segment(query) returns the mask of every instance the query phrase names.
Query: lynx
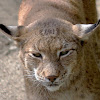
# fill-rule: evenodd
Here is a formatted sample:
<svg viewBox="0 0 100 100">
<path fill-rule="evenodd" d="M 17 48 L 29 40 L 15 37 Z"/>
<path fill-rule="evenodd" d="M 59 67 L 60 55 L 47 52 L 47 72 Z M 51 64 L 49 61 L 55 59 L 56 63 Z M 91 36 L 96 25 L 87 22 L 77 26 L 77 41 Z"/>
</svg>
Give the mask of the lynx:
<svg viewBox="0 0 100 100">
<path fill-rule="evenodd" d="M 97 18 L 95 3 L 95 0 L 23 0 L 19 12 L 19 26 L 6 26 L 0 23 L 0 27 L 3 33 L 17 42 L 18 46 L 20 49 L 20 58 L 22 62 L 23 75 L 24 75 L 26 91 L 28 100 L 100 100 L 100 68 L 99 70 L 100 46 L 100 24 L 99 26 L 100 20 L 96 24 Z"/>
</svg>

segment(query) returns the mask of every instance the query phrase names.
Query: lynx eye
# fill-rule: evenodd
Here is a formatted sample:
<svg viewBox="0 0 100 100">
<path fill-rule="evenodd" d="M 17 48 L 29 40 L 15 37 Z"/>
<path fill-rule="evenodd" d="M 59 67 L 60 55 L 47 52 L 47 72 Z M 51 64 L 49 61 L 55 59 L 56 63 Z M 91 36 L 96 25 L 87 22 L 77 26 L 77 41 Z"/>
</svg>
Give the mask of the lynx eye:
<svg viewBox="0 0 100 100">
<path fill-rule="evenodd" d="M 60 55 L 60 57 L 68 54 L 70 52 L 68 51 L 64 51 L 60 52 L 59 57 Z"/>
<path fill-rule="evenodd" d="M 74 49 L 70 50 L 68 50 L 60 52 L 59 57 L 66 56 L 67 56 L 72 53 Z"/>
<path fill-rule="evenodd" d="M 32 53 L 28 55 L 30 55 L 30 56 L 38 58 L 42 58 L 42 55 L 39 53 Z"/>
<path fill-rule="evenodd" d="M 34 54 L 36 53 L 31 54 L 35 57 L 42 58 L 42 55 L 39 53 Z"/>
</svg>

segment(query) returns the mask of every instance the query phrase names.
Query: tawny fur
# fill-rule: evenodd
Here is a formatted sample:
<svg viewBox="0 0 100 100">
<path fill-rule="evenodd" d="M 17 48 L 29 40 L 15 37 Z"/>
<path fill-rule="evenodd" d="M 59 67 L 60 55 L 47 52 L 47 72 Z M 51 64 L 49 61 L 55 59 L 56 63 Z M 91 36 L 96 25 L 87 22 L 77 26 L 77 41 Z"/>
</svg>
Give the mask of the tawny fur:
<svg viewBox="0 0 100 100">
<path fill-rule="evenodd" d="M 100 40 L 99 27 L 97 30 L 89 39 L 88 41 L 83 41 L 79 38 L 78 38 L 77 34 L 80 34 L 80 30 L 74 24 L 91 23 L 95 23 L 97 20 L 97 15 L 95 3 L 95 0 L 23 0 L 21 5 L 20 7 L 19 16 L 19 20 L 18 22 L 20 26 L 26 26 L 26 28 L 22 27 L 20 28 L 19 33 L 19 37 L 13 37 L 13 39 L 20 43 L 21 50 L 20 51 L 20 57 L 23 64 L 23 72 L 25 79 L 25 84 L 28 100 L 100 100 L 100 71 L 98 65 L 99 65 L 100 51 L 100 43 L 99 45 Z M 48 76 L 56 76 L 58 80 L 58 83 L 61 84 L 60 89 L 52 88 L 50 92 L 50 88 L 46 87 L 47 85 L 47 80 Z M 59 57 L 59 52 L 64 51 L 65 49 L 70 52 L 67 56 Z M 35 58 L 33 54 L 38 52 L 41 53 L 43 57 L 39 58 Z"/>
<path fill-rule="evenodd" d="M 32 31 L 29 35 L 33 33 L 37 33 L 32 35 L 33 39 L 32 38 L 26 43 L 24 47 L 24 51 L 29 51 L 29 49 L 34 49 L 33 45 L 40 39 L 41 39 L 41 43 L 36 45 L 38 48 L 43 50 L 43 51 L 47 52 L 49 59 L 46 59 L 46 63 L 45 60 L 42 64 L 42 66 L 46 66 L 47 63 L 50 63 L 51 60 L 54 65 L 56 64 L 56 66 L 55 67 L 59 65 L 58 69 L 56 68 L 55 74 L 58 70 L 61 73 L 68 70 L 64 70 L 62 66 L 60 66 L 60 62 L 56 62 L 56 57 L 54 57 L 55 52 L 54 52 L 59 46 L 59 50 L 61 48 L 59 42 L 61 43 L 62 41 L 55 42 L 57 41 L 56 39 L 60 37 L 59 35 L 64 36 L 63 32 L 72 33 L 73 31 L 70 24 L 67 23 L 69 22 L 60 23 L 59 19 L 68 21 L 72 23 L 72 24 L 85 23 L 93 23 L 97 21 L 97 14 L 94 0 L 89 1 L 85 0 L 34 0 L 23 0 L 19 13 L 19 25 L 28 25 L 31 23 L 36 21 L 36 24 L 31 27 L 32 29 L 36 31 Z M 76 52 L 77 54 L 77 60 L 74 68 L 73 68 L 71 73 L 67 80 L 65 87 L 62 87 L 62 89 L 55 92 L 51 92 L 45 89 L 45 87 L 38 85 L 39 84 L 31 81 L 33 80 L 27 79 L 25 78 L 26 91 L 28 96 L 28 100 L 100 100 L 100 73 L 97 64 L 96 59 L 95 52 L 98 48 L 93 44 L 96 43 L 96 38 L 98 37 L 93 38 L 91 37 L 90 41 L 83 47 L 82 48 L 79 42 L 78 44 L 78 40 L 71 34 L 66 34 L 66 40 L 69 42 L 73 42 L 77 43 L 75 44 L 77 48 Z M 58 36 L 53 42 L 53 37 L 52 35 L 50 40 L 48 37 L 43 38 L 42 36 L 49 33 L 45 33 L 45 28 L 49 29 L 49 25 L 51 25 L 50 29 L 51 28 L 54 28 L 55 30 L 53 35 L 57 36 L 58 34 Z M 70 58 L 66 58 L 66 60 L 62 59 L 63 60 L 62 62 L 64 63 L 64 60 L 66 65 L 73 62 L 74 58 L 72 57 L 68 57 Z M 30 65 L 31 61 L 30 58 L 26 57 L 29 63 L 30 68 L 32 68 L 32 65 Z M 21 51 L 21 58 L 24 61 L 23 53 Z M 43 68 L 37 73 L 42 74 Z M 24 68 L 24 74 L 27 75 L 25 71 L 28 68 Z M 74 37 L 75 39 L 74 41 L 69 37 Z M 47 71 L 45 71 L 45 74 L 51 74 Z M 53 18 L 57 18 L 57 21 L 53 20 Z M 51 44 L 51 47 L 47 46 Z M 96 48 L 96 50 L 92 48 L 92 47 Z M 40 20 L 39 24 L 37 21 Z M 76 31 L 78 29 L 75 29 L 75 33 Z M 57 46 L 57 48 L 55 47 L 53 46 Z M 42 32 L 41 33 L 41 34 L 38 33 Z"/>
</svg>

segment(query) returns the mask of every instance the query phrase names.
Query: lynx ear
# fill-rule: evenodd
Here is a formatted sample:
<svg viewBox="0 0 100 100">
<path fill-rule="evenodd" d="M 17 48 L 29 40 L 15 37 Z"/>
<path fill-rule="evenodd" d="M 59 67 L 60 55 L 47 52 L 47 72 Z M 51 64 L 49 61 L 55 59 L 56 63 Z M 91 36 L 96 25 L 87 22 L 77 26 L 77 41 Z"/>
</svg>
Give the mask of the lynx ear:
<svg viewBox="0 0 100 100">
<path fill-rule="evenodd" d="M 26 31 L 24 26 L 6 26 L 2 24 L 0 24 L 0 28 L 3 33 L 7 36 L 13 39 L 15 38 L 15 39 L 19 37 Z"/>
<path fill-rule="evenodd" d="M 0 24 L 0 28 L 2 32 L 3 33 L 7 36 L 15 41 L 16 41 L 16 45 L 19 46 L 23 43 L 24 43 L 24 39 L 20 37 L 25 33 L 26 33 L 26 28 L 23 26 L 6 26 L 2 24 Z"/>
<path fill-rule="evenodd" d="M 96 33 L 99 29 L 100 24 L 99 26 L 100 23 L 100 19 L 96 24 L 77 24 L 73 26 L 73 29 L 77 29 L 79 31 L 74 34 L 76 35 L 82 40 L 86 40 L 84 41 L 88 40 L 91 35 Z"/>
</svg>

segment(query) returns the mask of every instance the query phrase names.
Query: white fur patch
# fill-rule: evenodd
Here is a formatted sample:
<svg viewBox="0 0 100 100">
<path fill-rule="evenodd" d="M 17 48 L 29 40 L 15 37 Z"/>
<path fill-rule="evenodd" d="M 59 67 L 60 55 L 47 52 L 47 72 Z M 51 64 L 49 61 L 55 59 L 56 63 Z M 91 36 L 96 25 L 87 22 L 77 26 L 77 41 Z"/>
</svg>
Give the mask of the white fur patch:
<svg viewBox="0 0 100 100">
<path fill-rule="evenodd" d="M 39 81 L 37 73 L 37 69 L 35 67 L 34 70 L 36 80 L 38 80 Z"/>
</svg>

